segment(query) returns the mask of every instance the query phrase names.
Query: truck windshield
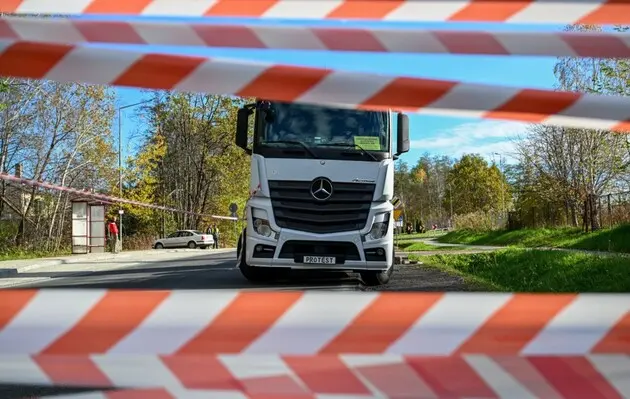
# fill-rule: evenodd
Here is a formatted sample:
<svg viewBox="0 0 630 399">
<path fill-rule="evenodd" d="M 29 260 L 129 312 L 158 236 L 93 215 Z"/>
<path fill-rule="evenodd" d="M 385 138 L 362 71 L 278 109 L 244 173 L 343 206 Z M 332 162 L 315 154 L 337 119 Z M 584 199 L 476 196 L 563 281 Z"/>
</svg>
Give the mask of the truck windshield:
<svg viewBox="0 0 630 399">
<path fill-rule="evenodd" d="M 265 120 L 264 127 L 258 136 L 257 144 L 265 146 L 276 146 L 283 147 L 287 146 L 306 147 L 316 153 L 324 148 L 355 152 L 389 152 L 389 116 L 387 112 L 379 112 L 332 108 L 303 104 L 272 102 L 268 104 L 270 112 Z"/>
</svg>

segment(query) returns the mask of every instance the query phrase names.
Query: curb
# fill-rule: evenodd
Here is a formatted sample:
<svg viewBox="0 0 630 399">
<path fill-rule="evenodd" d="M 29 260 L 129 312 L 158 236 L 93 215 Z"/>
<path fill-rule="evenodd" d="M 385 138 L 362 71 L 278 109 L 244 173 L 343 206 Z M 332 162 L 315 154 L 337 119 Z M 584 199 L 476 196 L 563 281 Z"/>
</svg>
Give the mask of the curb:
<svg viewBox="0 0 630 399">
<path fill-rule="evenodd" d="M 184 249 L 151 250 L 131 251 L 125 253 L 100 255 L 98 256 L 91 256 L 79 255 L 75 257 L 48 260 L 42 259 L 38 260 L 34 259 L 37 263 L 28 264 L 21 266 L 9 268 L 0 268 L 0 278 L 4 278 L 13 277 L 20 273 L 29 271 L 45 267 L 56 266 L 64 264 L 70 264 L 88 261 L 97 261 L 113 259 L 122 259 L 131 257 L 135 253 L 145 252 L 149 255 L 158 255 L 170 253 L 185 252 L 200 252 L 205 254 L 222 253 L 226 253 L 237 250 L 234 248 L 226 248 L 207 251 L 208 250 L 189 249 Z"/>
<path fill-rule="evenodd" d="M 117 254 L 111 255 L 94 256 L 83 256 L 70 258 L 45 260 L 45 258 L 34 263 L 11 268 L 0 268 L 0 278 L 2 278 L 14 276 L 20 273 L 44 267 L 54 266 L 66 264 L 78 263 L 84 261 L 95 261 L 113 259 L 126 258 L 132 256 L 129 254 Z"/>
</svg>

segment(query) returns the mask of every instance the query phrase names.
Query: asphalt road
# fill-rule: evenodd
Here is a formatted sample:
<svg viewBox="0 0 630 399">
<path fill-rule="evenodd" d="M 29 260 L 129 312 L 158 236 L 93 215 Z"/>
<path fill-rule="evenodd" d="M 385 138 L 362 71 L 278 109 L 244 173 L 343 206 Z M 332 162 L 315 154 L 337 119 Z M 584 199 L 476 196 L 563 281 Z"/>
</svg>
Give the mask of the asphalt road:
<svg viewBox="0 0 630 399">
<path fill-rule="evenodd" d="M 123 265 L 115 265 L 116 261 L 103 261 L 104 265 L 82 272 L 76 270 L 60 271 L 56 268 L 37 269 L 29 272 L 19 274 L 16 278 L 28 281 L 35 278 L 39 279 L 36 283 L 22 284 L 12 288 L 65 288 L 160 289 L 229 289 L 252 290 L 270 289 L 301 290 L 349 290 L 440 291 L 460 291 L 466 289 L 460 278 L 451 276 L 430 268 L 414 265 L 397 265 L 394 275 L 389 284 L 381 287 L 368 288 L 363 285 L 358 275 L 339 272 L 294 271 L 288 280 L 263 285 L 250 283 L 242 276 L 236 266 L 236 254 L 232 252 L 222 253 L 213 253 L 202 250 L 179 252 L 153 257 L 146 257 L 119 261 Z"/>
<path fill-rule="evenodd" d="M 57 268 L 38 269 L 19 274 L 16 278 L 27 282 L 37 278 L 38 282 L 14 286 L 9 289 L 38 288 L 62 288 L 66 289 L 81 288 L 146 289 L 229 289 L 252 290 L 282 289 L 287 290 L 335 290 L 358 291 L 372 290 L 385 291 L 460 291 L 468 289 L 461 279 L 421 265 L 405 265 L 397 266 L 393 277 L 388 285 L 379 287 L 365 287 L 357 275 L 334 272 L 294 272 L 289 280 L 267 285 L 255 285 L 244 279 L 236 267 L 236 256 L 235 252 L 221 253 L 213 253 L 209 251 L 198 250 L 193 251 L 169 253 L 158 256 L 144 256 L 125 260 L 98 262 L 99 266 L 94 266 L 94 262 L 77 276 L 77 270 L 61 271 Z M 5 399 L 30 398 L 81 392 L 77 388 L 61 387 L 40 387 L 17 385 L 0 385 L 0 398 Z"/>
</svg>

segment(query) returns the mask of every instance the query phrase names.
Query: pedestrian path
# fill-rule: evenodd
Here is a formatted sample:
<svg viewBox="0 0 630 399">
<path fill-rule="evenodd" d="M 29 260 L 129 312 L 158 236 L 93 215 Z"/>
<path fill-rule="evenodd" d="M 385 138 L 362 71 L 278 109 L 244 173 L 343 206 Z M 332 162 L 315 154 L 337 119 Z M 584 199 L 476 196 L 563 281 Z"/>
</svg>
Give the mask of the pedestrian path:
<svg viewBox="0 0 630 399">
<path fill-rule="evenodd" d="M 557 251 L 588 254 L 599 256 L 613 256 L 630 257 L 630 254 L 625 253 L 604 251 L 589 250 L 570 248 L 544 247 L 530 247 L 508 246 L 498 246 L 476 245 L 466 244 L 444 243 L 438 242 L 436 237 L 430 238 L 415 238 L 405 239 L 405 241 L 416 242 L 438 247 L 459 247 L 464 249 L 455 251 L 449 250 L 415 251 L 398 251 L 397 255 L 407 256 L 411 254 L 427 256 L 435 255 L 456 254 L 469 254 L 489 252 L 505 249 L 542 250 Z"/>
</svg>

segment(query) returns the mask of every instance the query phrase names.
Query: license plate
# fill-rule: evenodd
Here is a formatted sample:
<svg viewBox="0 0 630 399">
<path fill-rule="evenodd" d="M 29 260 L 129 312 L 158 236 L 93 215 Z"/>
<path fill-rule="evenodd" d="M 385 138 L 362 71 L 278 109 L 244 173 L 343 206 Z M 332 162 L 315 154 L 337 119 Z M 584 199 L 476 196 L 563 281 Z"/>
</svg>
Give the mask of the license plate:
<svg viewBox="0 0 630 399">
<path fill-rule="evenodd" d="M 336 258 L 334 257 L 308 256 L 304 256 L 303 263 L 312 264 L 335 264 L 336 262 Z"/>
</svg>

